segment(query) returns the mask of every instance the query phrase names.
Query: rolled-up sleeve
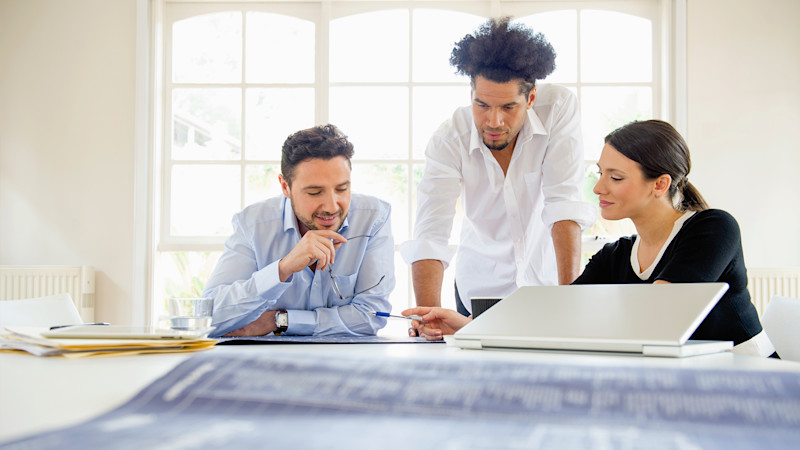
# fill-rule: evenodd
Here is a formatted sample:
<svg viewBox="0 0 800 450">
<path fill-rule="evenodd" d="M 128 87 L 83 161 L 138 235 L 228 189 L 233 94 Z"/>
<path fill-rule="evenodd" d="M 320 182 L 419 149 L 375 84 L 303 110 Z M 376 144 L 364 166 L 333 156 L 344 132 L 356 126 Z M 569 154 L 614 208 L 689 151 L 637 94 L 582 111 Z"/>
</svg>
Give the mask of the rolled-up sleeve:
<svg viewBox="0 0 800 450">
<path fill-rule="evenodd" d="M 461 171 L 457 165 L 460 158 L 456 155 L 459 150 L 435 135 L 429 142 L 426 152 L 426 161 L 423 176 L 417 190 L 417 214 L 413 239 L 402 243 L 399 248 L 400 253 L 406 263 L 411 264 L 422 259 L 432 259 L 441 260 L 446 269 L 455 252 L 448 245 L 455 215 L 455 206 L 461 191 L 462 179 Z"/>
<path fill-rule="evenodd" d="M 278 260 L 259 270 L 252 247 L 249 243 L 245 232 L 238 215 L 233 218 L 234 233 L 226 241 L 223 253 L 208 281 L 202 296 L 214 298 L 213 317 L 212 324 L 215 328 L 211 335 L 219 336 L 246 325 L 255 320 L 274 303 L 291 284 L 291 278 L 285 282 L 280 281 L 278 271 Z"/>
<path fill-rule="evenodd" d="M 550 227 L 557 222 L 567 220 L 575 221 L 584 231 L 595 223 L 597 216 L 596 208 L 590 204 L 581 200 L 582 187 L 584 176 L 584 151 L 580 121 L 579 106 L 575 95 L 562 97 L 561 102 L 553 106 L 553 112 L 549 119 L 551 123 L 545 124 L 550 130 L 549 142 L 543 164 L 542 191 L 544 195 L 544 206 L 541 217 L 544 224 Z"/>
</svg>

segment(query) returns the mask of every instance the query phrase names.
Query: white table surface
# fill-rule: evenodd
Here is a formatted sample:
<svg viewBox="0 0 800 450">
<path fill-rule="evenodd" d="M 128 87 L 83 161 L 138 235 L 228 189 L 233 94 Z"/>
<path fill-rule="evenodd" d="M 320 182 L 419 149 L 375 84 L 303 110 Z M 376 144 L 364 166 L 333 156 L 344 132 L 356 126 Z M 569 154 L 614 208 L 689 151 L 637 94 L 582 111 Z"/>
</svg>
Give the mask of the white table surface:
<svg viewBox="0 0 800 450">
<path fill-rule="evenodd" d="M 77 424 L 91 419 L 125 403 L 139 391 L 193 354 L 161 354 L 79 359 L 37 357 L 25 354 L 0 353 L 0 442 L 6 441 Z M 634 356 L 583 354 L 505 350 L 463 350 L 440 344 L 324 344 L 311 345 L 296 344 L 292 345 L 257 345 L 219 346 L 208 351 L 233 354 L 240 352 L 269 352 L 313 354 L 317 353 L 367 356 L 379 358 L 494 360 L 584 365 L 595 367 L 617 366 L 800 372 L 800 363 L 725 353 L 677 359 Z"/>
</svg>

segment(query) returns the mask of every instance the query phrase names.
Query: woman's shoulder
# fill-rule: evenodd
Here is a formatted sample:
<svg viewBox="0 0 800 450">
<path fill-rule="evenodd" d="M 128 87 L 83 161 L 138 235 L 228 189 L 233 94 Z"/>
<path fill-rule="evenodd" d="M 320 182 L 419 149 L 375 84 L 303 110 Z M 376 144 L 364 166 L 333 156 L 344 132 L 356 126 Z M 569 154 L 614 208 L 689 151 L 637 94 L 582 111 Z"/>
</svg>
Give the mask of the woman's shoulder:
<svg viewBox="0 0 800 450">
<path fill-rule="evenodd" d="M 635 239 L 635 235 L 631 236 L 621 237 L 614 241 L 606 244 L 595 254 L 590 258 L 582 273 L 573 284 L 605 284 L 622 282 L 623 276 L 629 264 L 630 256 Z"/>
<path fill-rule="evenodd" d="M 636 239 L 636 235 L 632 235 L 630 236 L 623 236 L 612 242 L 605 244 L 598 253 L 608 256 L 615 255 L 630 255 L 631 250 Z"/>
<path fill-rule="evenodd" d="M 705 210 L 699 211 L 692 217 L 701 217 L 705 219 L 728 220 L 736 221 L 735 219 L 731 214 L 724 210 L 720 209 L 707 209 Z"/>
<path fill-rule="evenodd" d="M 686 227 L 712 226 L 719 229 L 729 229 L 738 231 L 739 228 L 738 223 L 734 217 L 729 213 L 720 209 L 707 209 L 696 213 L 685 222 Z"/>
</svg>

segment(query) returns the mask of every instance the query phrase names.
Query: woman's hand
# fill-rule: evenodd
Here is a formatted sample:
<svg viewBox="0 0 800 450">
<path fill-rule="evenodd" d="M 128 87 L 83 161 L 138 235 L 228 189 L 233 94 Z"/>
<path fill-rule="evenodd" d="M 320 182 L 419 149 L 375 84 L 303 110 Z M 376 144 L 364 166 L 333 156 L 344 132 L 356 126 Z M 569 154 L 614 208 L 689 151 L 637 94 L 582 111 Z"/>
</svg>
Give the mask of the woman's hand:
<svg viewBox="0 0 800 450">
<path fill-rule="evenodd" d="M 425 322 L 412 321 L 412 328 L 409 329 L 409 334 L 413 336 L 417 335 L 422 336 L 429 340 L 442 340 L 444 335 L 451 335 L 471 321 L 471 317 L 465 317 L 456 311 L 452 310 L 435 307 L 417 307 L 402 311 L 401 314 L 405 316 L 416 314 L 422 316 Z"/>
</svg>

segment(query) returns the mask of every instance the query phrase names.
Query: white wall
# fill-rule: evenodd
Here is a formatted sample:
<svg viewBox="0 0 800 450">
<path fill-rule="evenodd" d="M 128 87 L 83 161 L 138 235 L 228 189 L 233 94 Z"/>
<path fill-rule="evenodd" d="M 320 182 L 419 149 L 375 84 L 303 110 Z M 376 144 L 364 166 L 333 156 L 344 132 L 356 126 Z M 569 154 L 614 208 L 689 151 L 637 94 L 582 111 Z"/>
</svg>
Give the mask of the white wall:
<svg viewBox="0 0 800 450">
<path fill-rule="evenodd" d="M 797 193 L 800 180 L 800 8 L 799 0 L 688 0 L 688 141 L 694 158 L 691 178 L 712 206 L 728 210 L 738 219 L 742 232 L 747 267 L 800 266 L 800 200 Z"/>
<path fill-rule="evenodd" d="M 0 0 L 0 264 L 91 264 L 97 269 L 97 319 L 123 324 L 143 315 L 142 299 L 134 299 L 134 219 L 134 148 L 136 0 Z M 800 14 L 798 0 L 688 0 L 688 38 L 689 142 L 695 160 L 691 178 L 713 206 L 725 209 L 737 216 L 743 231 L 746 261 L 750 267 L 800 266 L 800 203 L 796 194 L 800 155 L 800 29 L 795 23 Z"/>
<path fill-rule="evenodd" d="M 93 265 L 96 270 L 96 314 L 99 319 L 121 324 L 127 324 L 132 312 L 133 248 L 133 166 L 136 0 L 0 0 L 0 264 L 22 264 Z"/>
</svg>

